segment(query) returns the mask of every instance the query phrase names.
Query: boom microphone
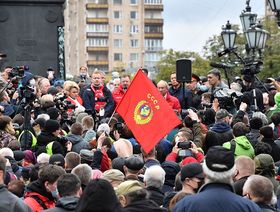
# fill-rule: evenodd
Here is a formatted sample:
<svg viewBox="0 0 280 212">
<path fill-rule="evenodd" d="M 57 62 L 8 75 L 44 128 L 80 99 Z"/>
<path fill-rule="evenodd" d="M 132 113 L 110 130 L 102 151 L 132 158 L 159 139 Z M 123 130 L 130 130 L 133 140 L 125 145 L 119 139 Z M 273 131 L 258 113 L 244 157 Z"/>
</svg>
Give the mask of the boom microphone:
<svg viewBox="0 0 280 212">
<path fill-rule="evenodd" d="M 211 67 L 223 69 L 229 69 L 234 67 L 234 65 L 228 65 L 224 63 L 220 63 L 212 62 L 210 64 Z"/>
</svg>

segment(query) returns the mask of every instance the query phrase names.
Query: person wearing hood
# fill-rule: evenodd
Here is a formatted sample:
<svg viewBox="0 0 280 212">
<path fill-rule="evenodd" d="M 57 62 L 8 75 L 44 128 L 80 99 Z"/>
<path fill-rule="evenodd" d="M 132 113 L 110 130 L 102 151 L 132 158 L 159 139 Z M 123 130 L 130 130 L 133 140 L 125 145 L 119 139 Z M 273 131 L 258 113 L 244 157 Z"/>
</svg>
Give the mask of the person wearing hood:
<svg viewBox="0 0 280 212">
<path fill-rule="evenodd" d="M 272 183 L 274 187 L 274 191 L 276 194 L 276 191 L 279 185 L 279 183 L 275 178 L 276 173 L 275 170 L 275 165 L 272 157 L 268 154 L 259 154 L 254 158 L 255 166 L 255 174 L 257 174 L 265 177 L 269 179 Z"/>
<path fill-rule="evenodd" d="M 45 209 L 54 208 L 55 206 L 55 201 L 58 197 L 57 190 L 57 181 L 59 177 L 65 173 L 64 169 L 58 166 L 54 165 L 45 165 L 40 171 L 38 180 L 35 181 L 31 183 L 27 186 L 27 189 L 24 198 L 24 202 L 31 208 L 33 212 L 40 212 L 44 210 Z"/>
<path fill-rule="evenodd" d="M 57 181 L 57 187 L 58 193 L 60 197 L 58 201 L 56 203 L 56 207 L 44 211 L 48 212 L 65 212 L 72 211 L 74 212 L 77 206 L 80 197 L 82 193 L 81 184 L 80 180 L 79 179 L 76 175 L 68 173 L 67 173 L 60 176 Z"/>
<path fill-rule="evenodd" d="M 261 141 L 270 145 L 272 149 L 271 153 L 270 154 L 272 157 L 274 161 L 274 162 L 278 162 L 280 159 L 280 147 L 273 141 L 276 140 L 272 137 L 274 137 L 273 129 L 272 127 L 267 125 L 260 128 L 260 134 L 264 137 L 261 140 Z"/>
<path fill-rule="evenodd" d="M 82 125 L 79 123 L 73 123 L 70 130 L 70 134 L 65 137 L 73 144 L 72 149 L 73 152 L 80 153 L 80 150 L 85 149 L 90 149 L 90 144 L 88 142 L 84 141 L 83 136 L 82 138 L 83 129 Z"/>
<path fill-rule="evenodd" d="M 245 135 L 249 132 L 249 130 L 245 124 L 241 122 L 237 122 L 233 127 L 233 131 L 234 139 L 223 144 L 223 148 L 224 147 L 234 152 L 235 159 L 238 156 L 247 156 L 253 159 L 255 155 L 253 146 L 252 146 L 250 142 Z"/>
<path fill-rule="evenodd" d="M 271 118 L 274 113 L 279 112 L 280 112 L 280 92 L 277 92 L 274 97 L 275 105 L 275 106 L 269 109 L 266 113 L 268 120 L 269 123 L 271 123 Z"/>
<path fill-rule="evenodd" d="M 224 109 L 219 109 L 216 113 L 215 118 L 216 122 L 215 123 L 209 130 L 206 135 L 205 140 L 204 151 L 207 152 L 210 147 L 218 145 L 222 145 L 224 143 L 233 139 L 234 137 L 232 133 L 232 130 L 229 124 L 230 122 L 230 115 L 228 111 Z"/>
</svg>

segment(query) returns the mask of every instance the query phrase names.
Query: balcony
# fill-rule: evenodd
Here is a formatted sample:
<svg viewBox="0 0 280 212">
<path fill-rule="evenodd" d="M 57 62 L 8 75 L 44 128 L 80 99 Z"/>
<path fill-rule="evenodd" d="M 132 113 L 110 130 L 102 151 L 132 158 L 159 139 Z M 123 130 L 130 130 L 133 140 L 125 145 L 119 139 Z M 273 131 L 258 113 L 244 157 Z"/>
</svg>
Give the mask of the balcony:
<svg viewBox="0 0 280 212">
<path fill-rule="evenodd" d="M 102 18 L 88 18 L 86 19 L 87 23 L 108 23 L 108 18 L 104 18 L 106 17 Z"/>
<path fill-rule="evenodd" d="M 107 60 L 88 60 L 87 63 L 87 65 L 109 65 L 109 61 Z"/>
<path fill-rule="evenodd" d="M 87 32 L 87 37 L 108 37 L 109 36 L 109 32 Z"/>
<path fill-rule="evenodd" d="M 163 7 L 164 9 L 163 4 L 145 4 L 144 6 L 145 10 L 156 10 L 163 11 Z"/>
<path fill-rule="evenodd" d="M 145 52 L 158 52 L 163 50 L 163 47 L 145 47 Z"/>
<path fill-rule="evenodd" d="M 101 3 L 89 3 L 86 5 L 86 9 L 108 9 L 108 3 L 109 2 L 105 1 Z"/>
<path fill-rule="evenodd" d="M 164 23 L 163 19 L 156 19 L 148 18 L 150 19 L 146 18 L 145 19 L 145 24 L 151 24 L 156 25 L 154 24 L 159 25 L 163 25 L 163 21 Z"/>
<path fill-rule="evenodd" d="M 87 48 L 87 52 L 108 52 L 109 48 L 107 47 L 96 47 L 88 46 Z"/>
<path fill-rule="evenodd" d="M 148 33 L 146 32 L 144 36 L 146 40 L 147 39 L 152 38 L 159 39 L 163 39 L 163 33 L 162 32 L 154 33 Z"/>
</svg>

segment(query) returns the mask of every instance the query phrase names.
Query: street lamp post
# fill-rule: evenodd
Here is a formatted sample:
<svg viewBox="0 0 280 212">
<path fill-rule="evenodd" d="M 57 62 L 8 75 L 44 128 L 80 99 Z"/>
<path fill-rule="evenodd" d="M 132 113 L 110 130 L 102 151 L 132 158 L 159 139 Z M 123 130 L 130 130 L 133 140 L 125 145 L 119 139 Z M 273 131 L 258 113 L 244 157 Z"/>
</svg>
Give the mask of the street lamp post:
<svg viewBox="0 0 280 212">
<path fill-rule="evenodd" d="M 221 35 L 223 42 L 225 50 L 218 56 L 221 56 L 227 53 L 233 53 L 237 56 L 240 61 L 244 66 L 242 74 L 246 74 L 253 75 L 259 72 L 260 66 L 263 64 L 262 59 L 262 51 L 264 50 L 267 38 L 269 34 L 266 30 L 262 29 L 262 25 L 260 23 L 256 23 L 257 18 L 257 14 L 251 13 L 250 0 L 247 0 L 246 3 L 247 5 L 245 10 L 241 13 L 240 18 L 244 35 L 246 40 L 246 44 L 245 46 L 246 52 L 246 56 L 247 57 L 243 58 L 236 52 L 234 47 L 235 43 L 236 32 L 231 28 L 231 24 L 227 21 L 226 27 L 222 27 Z"/>
<path fill-rule="evenodd" d="M 275 15 L 277 19 L 277 24 L 280 28 L 280 0 L 268 0 L 268 2 L 272 11 L 275 12 Z"/>
</svg>

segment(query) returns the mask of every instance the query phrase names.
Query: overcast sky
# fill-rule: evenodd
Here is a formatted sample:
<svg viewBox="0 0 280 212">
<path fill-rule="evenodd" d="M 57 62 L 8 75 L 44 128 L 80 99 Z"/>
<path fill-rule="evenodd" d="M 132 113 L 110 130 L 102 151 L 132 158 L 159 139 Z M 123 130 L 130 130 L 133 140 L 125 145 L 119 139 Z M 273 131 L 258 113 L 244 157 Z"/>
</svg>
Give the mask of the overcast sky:
<svg viewBox="0 0 280 212">
<path fill-rule="evenodd" d="M 235 24 L 240 24 L 239 16 L 246 6 L 246 0 L 163 0 L 164 8 L 163 17 L 164 15 L 164 36 L 163 45 L 164 49 L 169 49 L 171 48 L 177 51 L 193 51 L 202 53 L 202 48 L 208 38 L 214 34 L 220 34 L 221 30 L 221 26 L 226 24 L 227 20 Z M 250 5 L 252 8 L 252 12 L 257 13 L 259 18 L 264 16 L 264 5 L 265 0 L 251 0 Z"/>
</svg>

